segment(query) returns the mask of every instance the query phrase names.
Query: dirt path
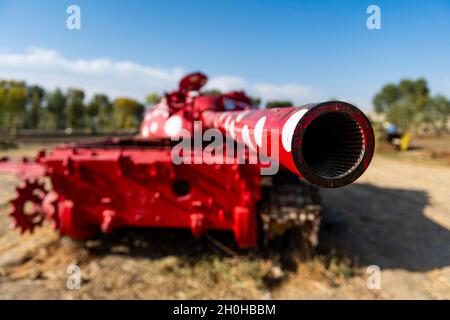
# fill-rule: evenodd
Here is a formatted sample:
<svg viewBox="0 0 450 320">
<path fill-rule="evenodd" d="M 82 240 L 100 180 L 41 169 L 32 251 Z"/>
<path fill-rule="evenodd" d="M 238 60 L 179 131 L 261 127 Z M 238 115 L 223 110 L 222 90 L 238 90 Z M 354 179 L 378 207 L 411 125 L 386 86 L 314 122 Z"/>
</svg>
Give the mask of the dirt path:
<svg viewBox="0 0 450 320">
<path fill-rule="evenodd" d="M 412 162 L 402 161 L 377 156 L 369 169 L 356 184 L 336 190 L 323 190 L 322 195 L 325 206 L 334 209 L 345 222 L 346 229 L 341 238 L 344 247 L 359 260 L 361 275 L 344 282 L 337 288 L 318 285 L 318 290 L 311 294 L 297 288 L 302 286 L 301 274 L 278 289 L 275 296 L 281 298 L 321 298 L 325 297 L 340 298 L 369 298 L 373 297 L 392 298 L 450 298 L 450 167 L 424 165 Z M 365 268 L 370 265 L 378 265 L 382 271 L 382 289 L 378 292 L 367 292 Z"/>
<path fill-rule="evenodd" d="M 162 231 L 121 231 L 113 235 L 85 243 L 77 243 L 57 237 L 47 225 L 34 234 L 21 237 L 16 231 L 7 229 L 11 219 L 4 214 L 7 209 L 6 201 L 14 194 L 13 187 L 17 182 L 13 177 L 0 176 L 0 299 L 25 298 L 61 298 L 65 299 L 88 298 L 144 298 L 148 299 L 169 298 L 286 298 L 290 299 L 333 298 L 450 298 L 450 167 L 425 165 L 377 156 L 368 172 L 354 185 L 336 190 L 322 190 L 322 196 L 329 215 L 343 218 L 344 226 L 337 239 L 358 264 L 351 271 L 339 266 L 325 267 L 318 258 L 300 265 L 297 272 L 288 274 L 280 284 L 273 288 L 263 281 L 273 262 L 260 254 L 247 252 L 235 257 L 226 257 L 208 242 L 194 240 L 188 232 Z M 366 268 L 369 264 L 381 267 L 381 290 L 369 291 L 366 285 Z M 67 276 L 66 269 L 71 263 L 81 267 L 82 283 L 80 290 L 68 290 L 66 286 Z"/>
</svg>

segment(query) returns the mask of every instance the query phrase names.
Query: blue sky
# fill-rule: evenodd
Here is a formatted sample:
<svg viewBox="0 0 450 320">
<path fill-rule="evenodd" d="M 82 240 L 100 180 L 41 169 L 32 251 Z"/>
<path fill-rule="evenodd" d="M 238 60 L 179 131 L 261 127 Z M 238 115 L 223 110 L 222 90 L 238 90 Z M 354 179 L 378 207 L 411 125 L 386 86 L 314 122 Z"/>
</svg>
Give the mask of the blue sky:
<svg viewBox="0 0 450 320">
<path fill-rule="evenodd" d="M 383 84 L 406 77 L 424 77 L 428 80 L 433 93 L 442 93 L 450 96 L 450 1 L 288 1 L 242 0 L 212 1 L 200 0 L 140 1 L 136 0 L 120 1 L 46 1 L 0 0 L 0 78 L 23 78 L 29 82 L 40 83 L 49 88 L 74 86 L 83 88 L 90 94 L 97 91 L 104 91 L 114 96 L 127 95 L 142 99 L 146 92 L 170 89 L 182 73 L 193 70 L 202 70 L 210 76 L 212 86 L 224 89 L 242 88 L 265 99 L 290 98 L 299 103 L 335 98 L 353 102 L 365 109 L 371 109 L 371 98 Z M 67 30 L 66 25 L 66 7 L 76 3 L 81 9 L 81 30 Z M 381 7 L 381 30 L 368 30 L 366 26 L 367 8 L 371 3 Z"/>
</svg>

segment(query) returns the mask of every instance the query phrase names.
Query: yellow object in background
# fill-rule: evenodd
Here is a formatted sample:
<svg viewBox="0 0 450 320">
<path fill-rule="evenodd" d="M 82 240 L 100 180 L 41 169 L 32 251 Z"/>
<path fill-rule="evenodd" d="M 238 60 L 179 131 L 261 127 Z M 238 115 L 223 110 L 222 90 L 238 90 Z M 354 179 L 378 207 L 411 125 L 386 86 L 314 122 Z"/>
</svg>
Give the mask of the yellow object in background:
<svg viewBox="0 0 450 320">
<path fill-rule="evenodd" d="M 411 134 L 407 133 L 406 133 L 401 136 L 399 146 L 400 151 L 405 151 L 409 149 L 411 138 Z"/>
</svg>

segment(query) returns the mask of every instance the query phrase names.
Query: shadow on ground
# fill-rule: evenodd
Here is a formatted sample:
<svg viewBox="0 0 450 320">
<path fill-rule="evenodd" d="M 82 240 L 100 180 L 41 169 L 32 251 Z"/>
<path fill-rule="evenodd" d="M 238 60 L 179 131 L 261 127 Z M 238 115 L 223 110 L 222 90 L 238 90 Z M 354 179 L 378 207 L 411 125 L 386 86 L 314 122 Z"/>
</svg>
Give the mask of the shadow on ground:
<svg viewBox="0 0 450 320">
<path fill-rule="evenodd" d="M 81 245 L 86 246 L 92 255 L 103 255 L 111 253 L 121 254 L 152 259 L 156 259 L 174 255 L 189 258 L 198 258 L 208 254 L 225 255 L 225 253 L 204 238 L 196 239 L 192 236 L 190 230 L 143 228 L 122 228 L 108 235 L 100 235 L 96 239 L 80 243 Z M 238 250 L 230 234 L 219 232 L 212 235 L 233 250 Z"/>
<path fill-rule="evenodd" d="M 345 247 L 351 255 L 353 255 L 360 265 L 377 265 L 383 268 L 404 269 L 410 271 L 427 271 L 437 268 L 442 268 L 450 265 L 450 231 L 425 216 L 425 209 L 430 200 L 426 191 L 382 188 L 367 184 L 357 183 L 344 188 L 322 191 L 322 198 L 328 214 L 342 219 L 345 226 L 344 231 L 339 234 L 339 246 Z"/>
</svg>

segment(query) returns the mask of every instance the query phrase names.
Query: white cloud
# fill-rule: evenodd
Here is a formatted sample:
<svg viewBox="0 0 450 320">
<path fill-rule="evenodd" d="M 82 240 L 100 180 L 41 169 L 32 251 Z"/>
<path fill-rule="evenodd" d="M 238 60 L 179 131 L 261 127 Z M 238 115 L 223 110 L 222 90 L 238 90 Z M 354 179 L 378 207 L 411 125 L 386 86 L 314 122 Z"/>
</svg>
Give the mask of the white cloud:
<svg viewBox="0 0 450 320">
<path fill-rule="evenodd" d="M 222 91 L 238 90 L 242 90 L 248 87 L 248 83 L 243 79 L 239 77 L 235 76 L 230 76 L 224 75 L 222 76 L 217 76 L 210 79 L 207 84 L 206 88 L 218 89 Z"/>
<path fill-rule="evenodd" d="M 175 87 L 179 79 L 186 71 L 181 68 L 174 68 L 169 70 L 141 65 L 130 61 L 115 61 L 108 59 L 70 59 L 61 55 L 58 51 L 38 48 L 29 48 L 23 53 L 8 53 L 0 52 L 0 78 L 8 78 L 20 80 L 25 80 L 30 83 L 40 84 L 49 89 L 75 87 L 84 89 L 89 96 L 97 92 L 107 93 L 115 97 L 123 95 L 142 100 L 147 93 L 153 91 L 161 91 Z"/>
<path fill-rule="evenodd" d="M 291 83 L 283 84 L 257 83 L 250 83 L 241 77 L 231 76 L 218 76 L 212 78 L 208 83 L 207 87 L 218 89 L 222 91 L 237 90 L 241 90 L 245 89 L 249 94 L 261 97 L 264 101 L 271 100 L 290 100 L 299 104 L 303 104 L 320 100 L 319 94 L 310 86 Z"/>
<path fill-rule="evenodd" d="M 47 89 L 76 87 L 84 90 L 89 97 L 98 92 L 109 94 L 113 98 L 119 96 L 128 96 L 141 100 L 150 92 L 160 92 L 176 88 L 178 80 L 188 71 L 180 67 L 169 69 L 143 65 L 128 61 L 115 61 L 107 58 L 95 59 L 73 59 L 65 57 L 55 50 L 32 47 L 21 53 L 0 52 L 0 78 L 9 79 L 24 80 L 32 84 L 40 84 Z M 215 88 L 225 91 L 237 89 L 246 90 L 249 94 L 261 97 L 263 100 L 282 99 L 292 100 L 296 103 L 305 103 L 319 100 L 317 92 L 307 85 L 293 84 L 252 83 L 238 76 L 226 75 L 219 75 L 211 78 L 207 86 L 209 88 Z"/>
<path fill-rule="evenodd" d="M 265 100 L 291 100 L 296 103 L 301 104 L 312 102 L 317 102 L 318 94 L 310 86 L 295 84 L 290 83 L 286 84 L 277 85 L 265 83 L 257 83 L 253 85 L 253 90 L 256 94 L 256 95 L 260 96 Z"/>
</svg>

